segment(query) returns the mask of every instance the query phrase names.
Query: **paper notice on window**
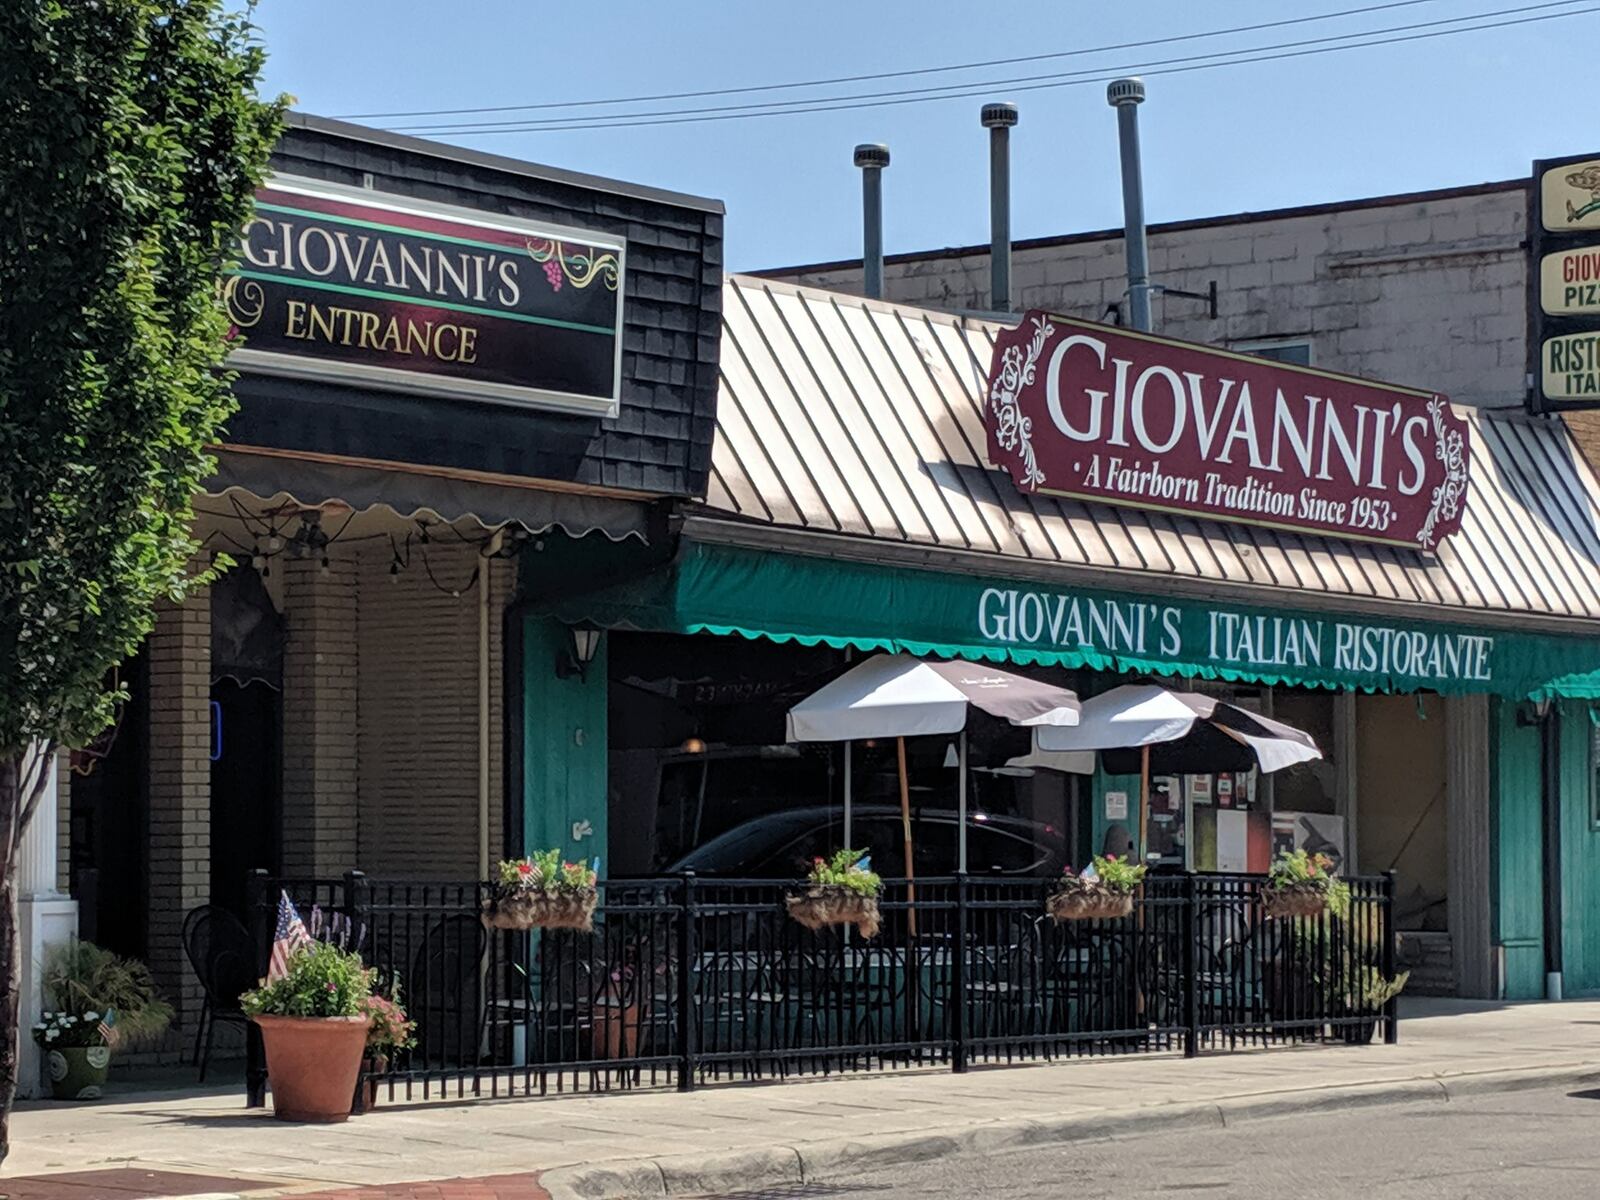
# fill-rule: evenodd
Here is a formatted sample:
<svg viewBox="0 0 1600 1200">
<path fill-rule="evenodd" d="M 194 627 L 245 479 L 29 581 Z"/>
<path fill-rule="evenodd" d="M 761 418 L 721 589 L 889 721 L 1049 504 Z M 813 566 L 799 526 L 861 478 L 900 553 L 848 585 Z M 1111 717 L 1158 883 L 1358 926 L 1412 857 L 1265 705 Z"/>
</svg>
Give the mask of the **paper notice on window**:
<svg viewBox="0 0 1600 1200">
<path fill-rule="evenodd" d="M 1124 791 L 1109 791 L 1104 794 L 1105 814 L 1106 820 L 1125 820 L 1128 816 L 1128 793 Z"/>
<path fill-rule="evenodd" d="M 1238 809 L 1219 809 L 1216 814 L 1216 836 L 1217 842 L 1216 869 L 1221 872 L 1242 872 L 1248 869 L 1248 814 Z"/>
</svg>

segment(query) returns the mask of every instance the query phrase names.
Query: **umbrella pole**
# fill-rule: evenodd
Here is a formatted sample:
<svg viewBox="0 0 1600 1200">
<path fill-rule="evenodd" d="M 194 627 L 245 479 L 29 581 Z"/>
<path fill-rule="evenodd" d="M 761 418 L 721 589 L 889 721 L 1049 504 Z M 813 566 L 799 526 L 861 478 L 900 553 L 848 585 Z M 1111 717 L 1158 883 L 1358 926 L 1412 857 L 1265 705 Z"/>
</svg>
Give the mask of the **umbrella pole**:
<svg viewBox="0 0 1600 1200">
<path fill-rule="evenodd" d="M 897 759 L 902 821 L 904 864 L 907 883 L 908 919 L 908 930 L 914 936 L 916 932 L 915 894 L 912 833 L 909 798 L 909 787 L 904 737 L 897 737 Z"/>
<path fill-rule="evenodd" d="M 959 736 L 958 821 L 959 825 L 958 846 L 958 871 L 963 874 L 968 871 L 968 846 L 967 831 L 968 821 L 967 734 L 963 728 Z"/>
<path fill-rule="evenodd" d="M 1150 748 L 1148 744 L 1141 747 L 1141 766 L 1139 812 L 1139 840 L 1137 844 L 1138 865 L 1148 866 L 1148 848 L 1147 844 L 1150 770 Z M 1137 919 L 1137 928 L 1142 938 L 1146 923 L 1146 907 L 1143 902 L 1144 890 L 1141 883 Z M 1138 987 L 1136 1008 L 1142 1019 L 1146 1012 L 1146 999 L 1141 983 Z"/>
<path fill-rule="evenodd" d="M 843 781 L 843 833 L 842 846 L 847 849 L 852 848 L 852 741 L 846 740 L 843 744 L 844 758 Z"/>
<path fill-rule="evenodd" d="M 1141 761 L 1139 831 L 1138 853 L 1140 865 L 1148 862 L 1148 847 L 1147 843 L 1150 778 L 1150 746 L 1142 746 Z"/>
</svg>

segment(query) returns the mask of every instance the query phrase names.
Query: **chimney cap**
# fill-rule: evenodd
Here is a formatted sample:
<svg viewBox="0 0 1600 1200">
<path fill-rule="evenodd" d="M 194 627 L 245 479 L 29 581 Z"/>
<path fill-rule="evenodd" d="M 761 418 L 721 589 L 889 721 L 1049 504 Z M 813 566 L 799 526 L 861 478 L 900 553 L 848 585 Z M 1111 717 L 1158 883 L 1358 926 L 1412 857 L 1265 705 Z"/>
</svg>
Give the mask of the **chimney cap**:
<svg viewBox="0 0 1600 1200">
<path fill-rule="evenodd" d="M 1112 81 L 1107 88 L 1107 103 L 1115 108 L 1125 105 L 1136 105 L 1143 102 L 1146 96 L 1144 82 L 1138 77 L 1127 77 Z"/>
<path fill-rule="evenodd" d="M 890 153 L 887 145 L 879 143 L 858 144 L 854 151 L 854 166 L 861 168 L 886 168 L 890 163 Z"/>
<path fill-rule="evenodd" d="M 1001 128 L 1015 126 L 1018 122 L 1018 107 L 1012 102 L 990 102 L 983 105 L 981 111 L 981 125 L 986 128 Z"/>
</svg>

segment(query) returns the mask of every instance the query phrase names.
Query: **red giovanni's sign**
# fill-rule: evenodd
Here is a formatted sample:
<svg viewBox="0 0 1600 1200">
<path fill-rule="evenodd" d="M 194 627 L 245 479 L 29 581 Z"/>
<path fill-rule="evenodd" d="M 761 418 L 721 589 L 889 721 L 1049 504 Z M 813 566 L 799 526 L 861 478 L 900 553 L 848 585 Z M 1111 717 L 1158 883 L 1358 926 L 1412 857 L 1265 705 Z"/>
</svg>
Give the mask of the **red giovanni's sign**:
<svg viewBox="0 0 1600 1200">
<path fill-rule="evenodd" d="M 1008 471 L 1018 489 L 1432 550 L 1461 525 L 1468 475 L 1468 429 L 1444 397 L 1039 312 L 1029 312 L 1016 329 L 1000 331 L 992 360 L 985 417 L 990 461 Z"/>
</svg>

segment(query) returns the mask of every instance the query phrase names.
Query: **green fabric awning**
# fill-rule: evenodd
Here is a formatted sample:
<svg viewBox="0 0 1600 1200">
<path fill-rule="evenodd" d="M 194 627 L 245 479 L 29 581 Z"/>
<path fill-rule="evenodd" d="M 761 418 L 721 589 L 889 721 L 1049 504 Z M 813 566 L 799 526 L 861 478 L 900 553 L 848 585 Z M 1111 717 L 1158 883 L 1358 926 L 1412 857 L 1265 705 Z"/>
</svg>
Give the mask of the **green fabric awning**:
<svg viewBox="0 0 1600 1200">
<path fill-rule="evenodd" d="M 1560 696 L 1600 699 L 1600 638 L 1559 636 L 1425 621 L 1389 621 L 1351 614 L 1264 608 L 1115 592 L 781 553 L 687 541 L 672 565 L 639 580 L 562 601 L 554 612 L 567 621 L 589 620 L 606 627 L 681 633 L 708 633 L 934 656 L 1134 673 L 1387 692 L 1489 693 L 1520 700 Z"/>
</svg>

